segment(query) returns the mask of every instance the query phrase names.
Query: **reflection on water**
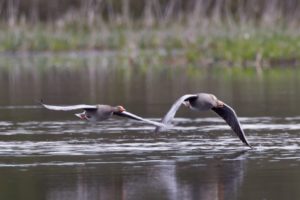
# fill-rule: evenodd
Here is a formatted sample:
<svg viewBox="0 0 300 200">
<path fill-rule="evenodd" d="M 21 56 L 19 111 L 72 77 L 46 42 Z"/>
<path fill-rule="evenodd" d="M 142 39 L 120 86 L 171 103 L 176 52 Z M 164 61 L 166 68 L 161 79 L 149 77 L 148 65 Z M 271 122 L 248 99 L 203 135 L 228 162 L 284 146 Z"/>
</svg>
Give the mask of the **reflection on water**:
<svg viewBox="0 0 300 200">
<path fill-rule="evenodd" d="M 90 103 L 122 104 L 132 111 L 148 116 L 161 117 L 174 100 L 183 94 L 199 92 L 210 92 L 215 94 L 221 99 L 236 108 L 239 113 L 244 116 L 283 116 L 298 115 L 297 105 L 300 100 L 300 94 L 296 91 L 300 84 L 300 70 L 288 69 L 278 69 L 266 71 L 262 77 L 257 77 L 254 70 L 232 69 L 200 69 L 201 66 L 163 66 L 152 66 L 151 61 L 148 67 L 132 65 L 125 62 L 117 62 L 118 59 L 110 58 L 98 54 L 91 56 L 79 57 L 73 54 L 68 57 L 51 56 L 23 57 L 0 57 L 0 83 L 1 87 L 0 98 L 0 106 L 31 105 L 42 98 L 47 102 L 61 104 L 72 104 L 81 102 Z"/>
<path fill-rule="evenodd" d="M 18 178 L 25 182 L 28 175 L 33 178 L 32 182 L 37 184 L 36 189 L 32 185 L 30 189 L 35 191 L 39 196 L 40 192 L 39 189 L 47 188 L 44 195 L 46 199 L 142 199 L 228 199 L 237 199 L 244 175 L 244 165 L 242 159 L 228 162 L 216 162 L 207 165 L 208 169 L 200 166 L 195 166 L 187 167 L 190 163 L 149 163 L 146 165 L 114 165 L 110 164 L 87 168 L 77 166 L 66 170 L 58 168 L 56 171 L 46 171 L 45 168 L 31 168 L 26 171 L 19 171 L 15 174 L 8 172 L 10 179 Z M 28 193 L 23 197 L 31 197 L 32 194 Z M 41 180 L 39 174 L 44 174 Z M 14 186 L 21 186 L 19 182 Z M 8 178 L 5 174 L 2 177 Z M 222 163 L 222 166 L 217 165 Z"/>
<path fill-rule="evenodd" d="M 202 134 L 201 129 L 196 128 L 190 133 L 184 130 L 180 133 L 174 133 L 155 135 L 149 128 L 135 122 L 136 124 L 126 121 L 110 121 L 108 123 L 90 128 L 88 124 L 71 121 L 63 122 L 22 122 L 18 123 L 2 122 L 2 129 L 1 140 L 0 146 L 1 150 L 0 168 L 1 177 L 10 179 L 13 187 L 24 187 L 17 181 L 20 177 L 24 183 L 28 180 L 28 175 L 33 177 L 33 188 L 42 181 L 42 185 L 37 187 L 48 188 L 45 192 L 46 199 L 126 199 L 226 199 L 238 199 L 238 190 L 243 181 L 245 156 L 247 156 L 247 147 L 240 145 L 238 140 L 227 133 L 214 138 L 213 134 Z M 196 125 L 200 119 L 195 121 L 185 119 L 180 122 L 183 126 Z M 237 149 L 232 149 L 229 145 L 235 145 Z M 213 124 L 207 124 L 208 129 Z M 133 125 L 136 129 L 130 130 Z M 42 180 L 38 178 L 43 174 Z"/>
<path fill-rule="evenodd" d="M 130 120 L 114 119 L 99 123 L 93 124 L 77 121 L 34 121 L 20 122 L 2 121 L 0 139 L 0 187 L 6 189 L 4 193 L 0 194 L 1 199 L 18 199 L 11 188 L 25 189 L 32 192 L 22 194 L 28 199 L 38 199 L 42 197 L 48 199 L 196 199 L 250 199 L 254 196 L 259 198 L 265 195 L 273 200 L 277 194 L 274 188 L 284 187 L 279 193 L 285 192 L 295 197 L 299 194 L 298 190 L 283 186 L 293 179 L 298 184 L 300 177 L 295 169 L 299 168 L 300 118 L 296 117 L 282 118 L 262 117 L 240 118 L 250 142 L 254 146 L 252 150 L 242 144 L 239 140 L 219 118 L 211 117 L 194 119 L 180 118 L 175 121 L 176 129 L 160 134 L 153 133 L 154 127 Z M 286 178 L 275 186 L 271 187 L 277 176 Z M 260 184 L 262 180 L 268 187 L 256 188 L 256 184 Z M 247 194 L 255 188 L 255 193 Z M 264 189 L 271 190 L 266 195 Z M 254 126 L 259 122 L 258 129 Z"/>
<path fill-rule="evenodd" d="M 41 56 L 42 57 L 0 57 L 0 199 L 167 199 L 297 199 L 300 195 L 299 188 L 300 119 L 296 104 L 300 101 L 298 71 L 286 70 L 268 71 L 260 78 L 249 70 L 219 69 L 205 69 L 199 70 L 197 66 L 189 67 L 175 67 L 153 66 L 149 67 L 121 65 L 112 59 L 93 56 L 70 56 L 66 58 Z M 212 113 L 193 113 L 182 108 L 174 122 L 174 129 L 158 134 L 153 133 L 154 127 L 143 123 L 116 117 L 112 119 L 94 124 L 80 121 L 70 112 L 55 112 L 42 109 L 36 102 L 42 98 L 47 102 L 60 104 L 93 103 L 123 104 L 129 111 L 156 121 L 166 112 L 175 99 L 183 94 L 198 91 L 212 92 L 236 109 L 249 141 L 255 149 L 249 149 L 235 136 L 223 120 Z"/>
<path fill-rule="evenodd" d="M 151 161 L 162 160 L 168 161 L 173 159 L 184 160 L 194 159 L 200 156 L 204 159 L 213 157 L 217 155 L 225 155 L 248 149 L 222 120 L 218 118 L 198 118 L 194 119 L 182 118 L 175 120 L 175 127 L 167 132 L 157 134 L 153 132 L 154 127 L 140 122 L 115 118 L 106 121 L 93 124 L 81 121 L 42 121 L 14 122 L 4 121 L 0 122 L 1 127 L 0 142 L 0 155 L 7 156 L 6 160 L 10 160 L 9 163 L 0 163 L 0 167 L 15 167 L 43 165 L 60 165 L 61 160 L 55 160 L 51 162 L 52 156 L 58 156 L 58 158 L 67 156 L 80 158 L 77 164 L 122 163 L 133 163 L 137 162 L 142 163 Z M 246 157 L 257 160 L 261 159 L 276 160 L 288 159 L 299 160 L 300 158 L 297 153 L 300 149 L 300 117 L 281 118 L 253 117 L 253 118 L 240 118 L 248 138 L 254 149 L 250 150 L 251 154 Z M 37 163 L 31 163 L 32 158 L 28 164 L 26 158 L 36 156 Z M 100 160 L 90 160 L 90 156 L 98 156 L 103 155 Z M 14 159 L 16 157 L 22 157 L 21 163 Z M 73 161 L 64 163 L 73 164 Z"/>
</svg>

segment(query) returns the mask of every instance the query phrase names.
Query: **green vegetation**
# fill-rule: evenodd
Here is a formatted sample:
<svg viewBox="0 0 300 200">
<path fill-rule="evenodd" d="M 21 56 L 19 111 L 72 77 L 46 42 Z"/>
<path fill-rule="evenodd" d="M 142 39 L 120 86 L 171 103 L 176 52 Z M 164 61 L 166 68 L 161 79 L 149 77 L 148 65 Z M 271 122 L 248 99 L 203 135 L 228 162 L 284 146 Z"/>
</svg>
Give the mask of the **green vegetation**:
<svg viewBox="0 0 300 200">
<path fill-rule="evenodd" d="M 106 0 L 102 1 L 98 0 L 88 1 L 76 0 L 74 5 L 66 2 L 58 7 L 56 0 L 50 1 L 45 1 L 50 11 L 45 12 L 43 4 L 38 1 L 12 1 L 7 4 L 8 12 L 2 12 L 3 18 L 0 22 L 0 52 L 48 52 L 100 50 L 122 52 L 122 58 L 139 63 L 154 57 L 159 60 L 163 57 L 168 57 L 167 61 L 177 65 L 196 64 L 206 66 L 217 63 L 222 65 L 235 66 L 262 66 L 294 64 L 300 59 L 300 33 L 297 29 L 298 24 L 296 8 L 300 7 L 297 1 L 291 1 L 287 4 L 280 1 L 249 1 L 245 0 L 237 1 L 178 1 L 144 1 L 124 0 L 120 1 Z M 72 12 L 71 5 L 75 6 L 76 12 Z M 253 11 L 253 2 L 258 7 Z M 34 6 L 30 6 L 32 2 L 39 2 Z M 51 9 L 55 15 L 50 15 Z M 12 2 L 19 2 L 18 6 Z M 150 50 L 154 54 L 147 54 Z"/>
<path fill-rule="evenodd" d="M 271 32 L 257 29 L 251 32 L 243 31 L 238 31 L 234 33 L 224 33 L 220 34 L 213 32 L 205 34 L 194 30 L 195 35 L 192 37 L 187 34 L 189 30 L 185 30 L 185 26 L 175 25 L 166 30 L 162 28 L 154 28 L 150 30 L 138 29 L 137 30 L 117 27 L 104 30 L 100 29 L 84 29 L 74 30 L 65 28 L 61 29 L 50 28 L 45 25 L 28 27 L 28 26 L 0 29 L 0 52 L 13 51 L 70 51 L 93 50 L 120 50 L 126 52 L 128 57 L 135 57 L 148 50 L 164 50 L 170 54 L 175 50 L 180 55 L 173 58 L 179 60 L 185 63 L 199 63 L 204 64 L 225 61 L 229 64 L 244 65 L 253 64 L 259 54 L 264 62 L 269 63 L 277 64 L 283 61 L 287 62 L 291 62 L 300 58 L 300 35 L 293 35 L 283 31 L 280 32 L 272 31 Z"/>
</svg>

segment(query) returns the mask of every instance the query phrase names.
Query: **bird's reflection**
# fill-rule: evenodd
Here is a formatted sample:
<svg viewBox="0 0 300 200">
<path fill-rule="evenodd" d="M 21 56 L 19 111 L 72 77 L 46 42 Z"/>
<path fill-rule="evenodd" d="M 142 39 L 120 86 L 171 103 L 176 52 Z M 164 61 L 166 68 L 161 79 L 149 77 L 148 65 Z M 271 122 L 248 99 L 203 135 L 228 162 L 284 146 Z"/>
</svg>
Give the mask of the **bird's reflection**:
<svg viewBox="0 0 300 200">
<path fill-rule="evenodd" d="M 245 172 L 246 152 L 248 151 L 240 151 L 229 155 L 217 157 L 217 158 L 208 162 L 206 166 L 202 167 L 192 167 L 186 168 L 181 164 L 177 165 L 178 188 L 179 190 L 177 192 L 181 199 L 202 199 L 211 200 L 234 199 L 238 199 L 239 192 L 239 187 L 242 185 Z"/>
<path fill-rule="evenodd" d="M 100 199 L 191 199 L 202 199 L 211 200 L 234 199 L 238 199 L 239 195 L 239 189 L 243 182 L 245 171 L 245 163 L 247 154 L 245 150 L 244 151 L 213 158 L 204 162 L 200 159 L 181 162 L 172 161 L 164 163 L 149 163 L 138 166 L 116 164 L 97 167 L 92 170 L 98 171 L 88 172 L 84 169 L 77 171 L 76 184 L 65 188 L 61 186 L 53 187 L 49 188 L 47 199 L 71 199 Z"/>
</svg>

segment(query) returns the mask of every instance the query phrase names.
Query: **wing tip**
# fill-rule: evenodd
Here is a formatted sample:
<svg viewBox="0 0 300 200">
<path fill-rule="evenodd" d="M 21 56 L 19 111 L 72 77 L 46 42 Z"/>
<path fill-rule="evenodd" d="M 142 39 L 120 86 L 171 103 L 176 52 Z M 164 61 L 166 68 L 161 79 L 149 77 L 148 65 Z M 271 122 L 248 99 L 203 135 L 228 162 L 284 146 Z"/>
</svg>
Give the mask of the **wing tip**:
<svg viewBox="0 0 300 200">
<path fill-rule="evenodd" d="M 252 145 L 249 144 L 248 141 L 245 140 L 244 144 L 250 148 L 253 149 Z"/>
<path fill-rule="evenodd" d="M 244 144 L 252 149 L 253 149 L 252 145 L 250 145 L 250 144 L 247 140 L 245 136 L 242 138 L 239 139 L 244 143 L 242 144 Z"/>
</svg>

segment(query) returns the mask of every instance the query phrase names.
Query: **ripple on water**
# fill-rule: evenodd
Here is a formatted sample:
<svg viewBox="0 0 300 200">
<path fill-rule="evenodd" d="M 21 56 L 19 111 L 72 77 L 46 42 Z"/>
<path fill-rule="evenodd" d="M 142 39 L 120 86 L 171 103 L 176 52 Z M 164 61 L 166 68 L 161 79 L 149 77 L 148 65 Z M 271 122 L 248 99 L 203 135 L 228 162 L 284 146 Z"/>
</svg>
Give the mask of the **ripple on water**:
<svg viewBox="0 0 300 200">
<path fill-rule="evenodd" d="M 70 165 L 96 162 L 88 159 L 92 156 L 96 156 L 102 160 L 98 162 L 119 162 L 156 161 L 196 159 L 206 159 L 211 158 L 217 155 L 225 155 L 229 152 L 248 150 L 231 131 L 229 127 L 221 119 L 217 118 L 202 118 L 192 119 L 180 118 L 175 120 L 175 125 L 171 130 L 157 134 L 153 133 L 154 127 L 141 123 L 130 120 L 118 120 L 114 119 L 95 124 L 91 124 L 80 121 L 46 121 L 42 122 L 32 121 L 15 123 L 7 121 L 0 122 L 0 166 L 22 165 L 18 162 L 18 158 L 23 157 L 29 157 L 33 159 L 32 163 L 24 163 L 31 167 L 40 164 Z M 248 151 L 247 158 L 252 159 L 266 159 L 273 161 L 288 159 L 294 159 L 299 160 L 300 145 L 300 117 L 278 118 L 267 117 L 249 118 L 244 117 L 241 121 L 250 142 L 255 149 Z M 81 157 L 78 162 L 61 161 L 57 164 L 56 160 L 61 157 L 75 157 L 77 156 Z M 35 159 L 41 157 L 50 157 L 53 159 L 46 162 L 38 161 L 36 164 Z M 6 161 L 8 157 L 15 158 L 16 162 L 11 159 Z"/>
</svg>

